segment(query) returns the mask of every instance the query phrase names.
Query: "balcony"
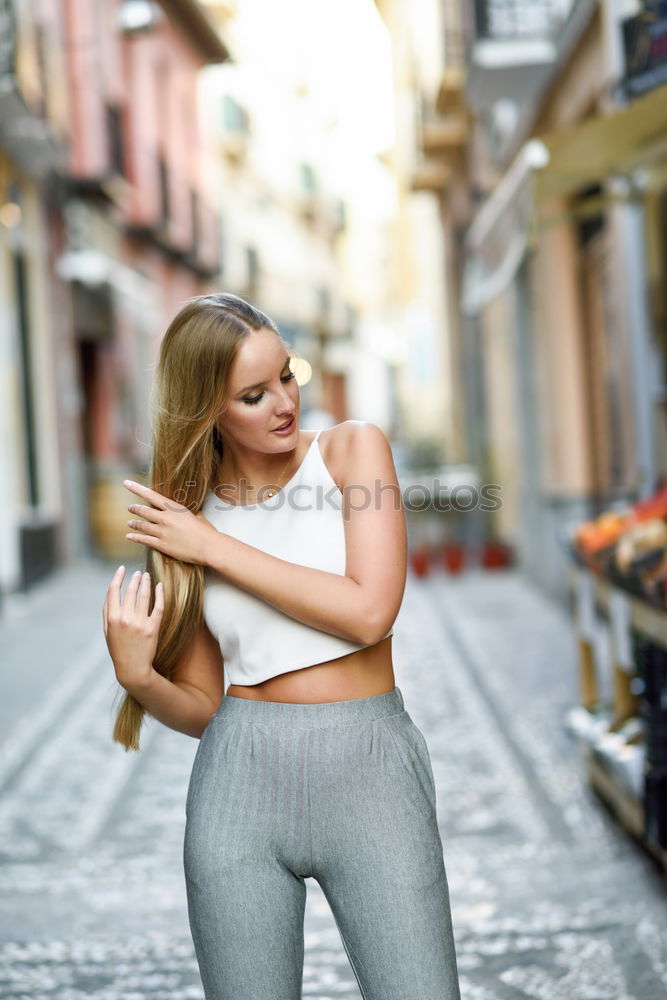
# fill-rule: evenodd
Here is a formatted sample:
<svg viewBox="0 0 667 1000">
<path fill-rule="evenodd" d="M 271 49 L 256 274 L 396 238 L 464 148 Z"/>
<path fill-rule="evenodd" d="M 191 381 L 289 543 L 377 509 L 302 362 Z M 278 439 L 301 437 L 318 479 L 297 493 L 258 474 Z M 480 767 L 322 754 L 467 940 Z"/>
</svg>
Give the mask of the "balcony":
<svg viewBox="0 0 667 1000">
<path fill-rule="evenodd" d="M 91 129 L 90 133 L 84 136 L 82 131 L 77 138 L 87 152 L 82 154 L 74 165 L 71 158 L 68 173 L 70 189 L 76 194 L 101 196 L 120 205 L 127 195 L 126 149 L 124 135 L 124 109 L 121 105 L 105 104 L 100 100 L 95 102 L 99 121 L 94 121 L 91 117 L 81 120 L 86 122 L 84 128 Z M 100 129 L 99 138 L 96 128 L 97 124 Z"/>
<path fill-rule="evenodd" d="M 481 40 L 532 41 L 549 38 L 559 29 L 566 17 L 572 4 L 571 0 L 474 0 L 476 39 Z"/>
<path fill-rule="evenodd" d="M 478 110 L 485 110 L 502 98 L 522 104 L 530 94 L 535 93 L 546 76 L 558 53 L 560 34 L 578 0 L 474 0 L 474 24 L 469 25 L 468 66 L 467 91 L 472 105 Z"/>
<path fill-rule="evenodd" d="M 436 194 L 444 194 L 452 176 L 452 171 L 446 164 L 439 160 L 424 160 L 413 168 L 410 185 L 412 190 L 416 192 L 428 192 Z"/>
<path fill-rule="evenodd" d="M 465 91 L 466 75 L 466 52 L 465 41 L 459 18 L 459 13 L 454 6 L 446 6 L 445 11 L 445 26 L 444 49 L 445 57 L 443 73 L 436 96 L 435 105 L 438 114 L 442 115 L 464 111 L 467 107 Z"/>
<path fill-rule="evenodd" d="M 246 160 L 249 147 L 249 139 L 246 134 L 238 132 L 225 132 L 220 137 L 218 142 L 220 154 L 233 165 L 242 165 Z"/>
<path fill-rule="evenodd" d="M 27 78 L 22 66 L 28 60 L 19 58 L 18 45 L 24 14 L 14 9 L 15 4 L 0 3 L 0 35 L 2 42 L 0 53 L 0 144 L 29 177 L 38 180 L 65 167 L 66 153 L 64 141 L 56 132 L 49 118 L 48 84 L 39 59 L 40 54 L 38 41 L 30 53 L 37 60 L 40 72 L 37 81 Z"/>
<path fill-rule="evenodd" d="M 220 131 L 219 142 L 220 151 L 227 160 L 236 165 L 241 164 L 245 161 L 249 147 L 251 128 L 249 112 L 230 94 L 224 94 L 222 108 L 222 127 Z"/>
<path fill-rule="evenodd" d="M 164 156 L 144 150 L 135 152 L 128 197 L 125 204 L 124 221 L 127 234 L 137 240 L 145 241 L 158 247 L 165 253 L 202 277 L 212 277 L 218 273 L 220 264 L 220 243 L 219 220 L 217 212 L 206 204 L 197 186 L 173 168 Z"/>
<path fill-rule="evenodd" d="M 456 5 L 447 5 L 444 14 L 444 67 L 436 95 L 421 93 L 416 116 L 418 156 L 419 165 L 412 178 L 412 190 L 423 190 L 441 193 L 454 174 L 464 167 L 472 122 L 465 86 L 466 80 L 465 39 L 460 19 L 461 12 Z"/>
<path fill-rule="evenodd" d="M 190 250 L 183 256 L 183 262 L 200 277 L 212 279 L 219 274 L 221 266 L 221 240 L 220 221 L 218 213 L 202 201 L 201 197 L 196 191 L 191 190 L 192 240 Z"/>
<path fill-rule="evenodd" d="M 445 66 L 436 99 L 436 109 L 440 115 L 459 110 L 466 105 L 464 95 L 465 89 L 465 71 L 463 66 Z"/>
<path fill-rule="evenodd" d="M 425 156 L 436 155 L 445 156 L 456 155 L 464 148 L 468 139 L 470 128 L 469 116 L 463 111 L 457 113 L 450 113 L 443 117 L 427 116 L 423 119 L 421 126 L 421 146 Z"/>
<path fill-rule="evenodd" d="M 328 203 L 327 219 L 330 237 L 333 240 L 347 229 L 347 207 L 345 202 L 339 198 L 334 198 Z"/>
<path fill-rule="evenodd" d="M 434 106 L 431 97 L 422 92 L 417 99 L 416 122 L 417 165 L 411 181 L 412 190 L 442 193 L 454 174 L 464 168 L 472 123 L 472 118 L 461 93 L 459 104 L 451 103 L 440 114 L 442 90 L 442 85 Z"/>
</svg>

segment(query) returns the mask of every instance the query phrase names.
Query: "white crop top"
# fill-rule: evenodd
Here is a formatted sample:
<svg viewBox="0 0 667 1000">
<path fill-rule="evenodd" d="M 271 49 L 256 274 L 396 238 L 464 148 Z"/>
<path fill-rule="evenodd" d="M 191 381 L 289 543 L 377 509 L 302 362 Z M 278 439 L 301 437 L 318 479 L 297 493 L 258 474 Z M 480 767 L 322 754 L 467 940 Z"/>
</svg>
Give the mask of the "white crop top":
<svg viewBox="0 0 667 1000">
<path fill-rule="evenodd" d="M 345 573 L 346 557 L 341 492 L 331 477 L 320 452 L 318 431 L 296 473 L 273 497 L 248 505 L 228 504 L 212 492 L 208 492 L 202 507 L 205 517 L 220 531 L 286 561 L 341 575 Z M 227 581 L 218 573 L 206 566 L 204 573 L 203 615 L 207 626 L 220 645 L 226 676 L 230 684 L 253 685 L 283 673 L 330 660 L 363 648 L 366 644 L 349 641 L 298 621 L 257 596 Z M 393 627 L 385 637 L 393 635 Z"/>
</svg>

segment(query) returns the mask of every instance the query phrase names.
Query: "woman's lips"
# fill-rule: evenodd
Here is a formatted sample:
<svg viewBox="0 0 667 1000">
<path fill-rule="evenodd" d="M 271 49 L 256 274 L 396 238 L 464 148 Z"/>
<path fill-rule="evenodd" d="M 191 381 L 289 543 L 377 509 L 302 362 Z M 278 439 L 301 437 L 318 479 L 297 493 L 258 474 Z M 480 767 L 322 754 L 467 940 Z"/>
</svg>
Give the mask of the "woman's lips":
<svg viewBox="0 0 667 1000">
<path fill-rule="evenodd" d="M 285 427 L 281 428 L 277 428 L 273 430 L 273 433 L 282 434 L 286 434 L 290 433 L 293 427 L 294 423 L 294 417 L 292 417 L 289 422 Z"/>
</svg>

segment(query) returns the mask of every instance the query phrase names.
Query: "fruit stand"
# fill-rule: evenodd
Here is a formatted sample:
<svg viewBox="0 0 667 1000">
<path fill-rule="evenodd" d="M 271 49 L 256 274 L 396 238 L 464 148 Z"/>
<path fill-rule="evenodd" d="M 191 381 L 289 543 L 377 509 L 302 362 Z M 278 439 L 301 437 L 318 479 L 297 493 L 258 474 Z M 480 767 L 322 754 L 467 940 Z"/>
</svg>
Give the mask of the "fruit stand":
<svg viewBox="0 0 667 1000">
<path fill-rule="evenodd" d="M 591 784 L 628 832 L 646 847 L 667 872 L 667 488 L 646 500 L 618 508 L 574 528 L 568 541 L 571 556 L 570 591 L 576 630 L 579 662 L 580 704 L 569 713 L 565 724 L 580 739 Z"/>
</svg>

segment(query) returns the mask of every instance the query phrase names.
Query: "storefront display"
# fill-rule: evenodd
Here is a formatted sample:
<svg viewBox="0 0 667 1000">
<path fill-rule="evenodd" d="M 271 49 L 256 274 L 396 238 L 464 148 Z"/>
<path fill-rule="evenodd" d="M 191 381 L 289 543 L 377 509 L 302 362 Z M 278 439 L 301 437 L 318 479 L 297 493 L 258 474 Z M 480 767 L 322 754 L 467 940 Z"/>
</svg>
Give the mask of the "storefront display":
<svg viewBox="0 0 667 1000">
<path fill-rule="evenodd" d="M 622 588 L 662 608 L 667 609 L 667 489 L 662 489 L 653 496 L 633 505 L 606 512 L 593 521 L 584 523 L 575 529 L 572 545 L 575 559 Z"/>
<path fill-rule="evenodd" d="M 581 704 L 569 712 L 566 723 L 570 731 L 580 740 L 591 784 L 625 828 L 645 846 L 667 872 L 667 489 L 641 502 L 611 510 L 573 529 L 570 540 L 572 600 L 579 654 Z"/>
</svg>

